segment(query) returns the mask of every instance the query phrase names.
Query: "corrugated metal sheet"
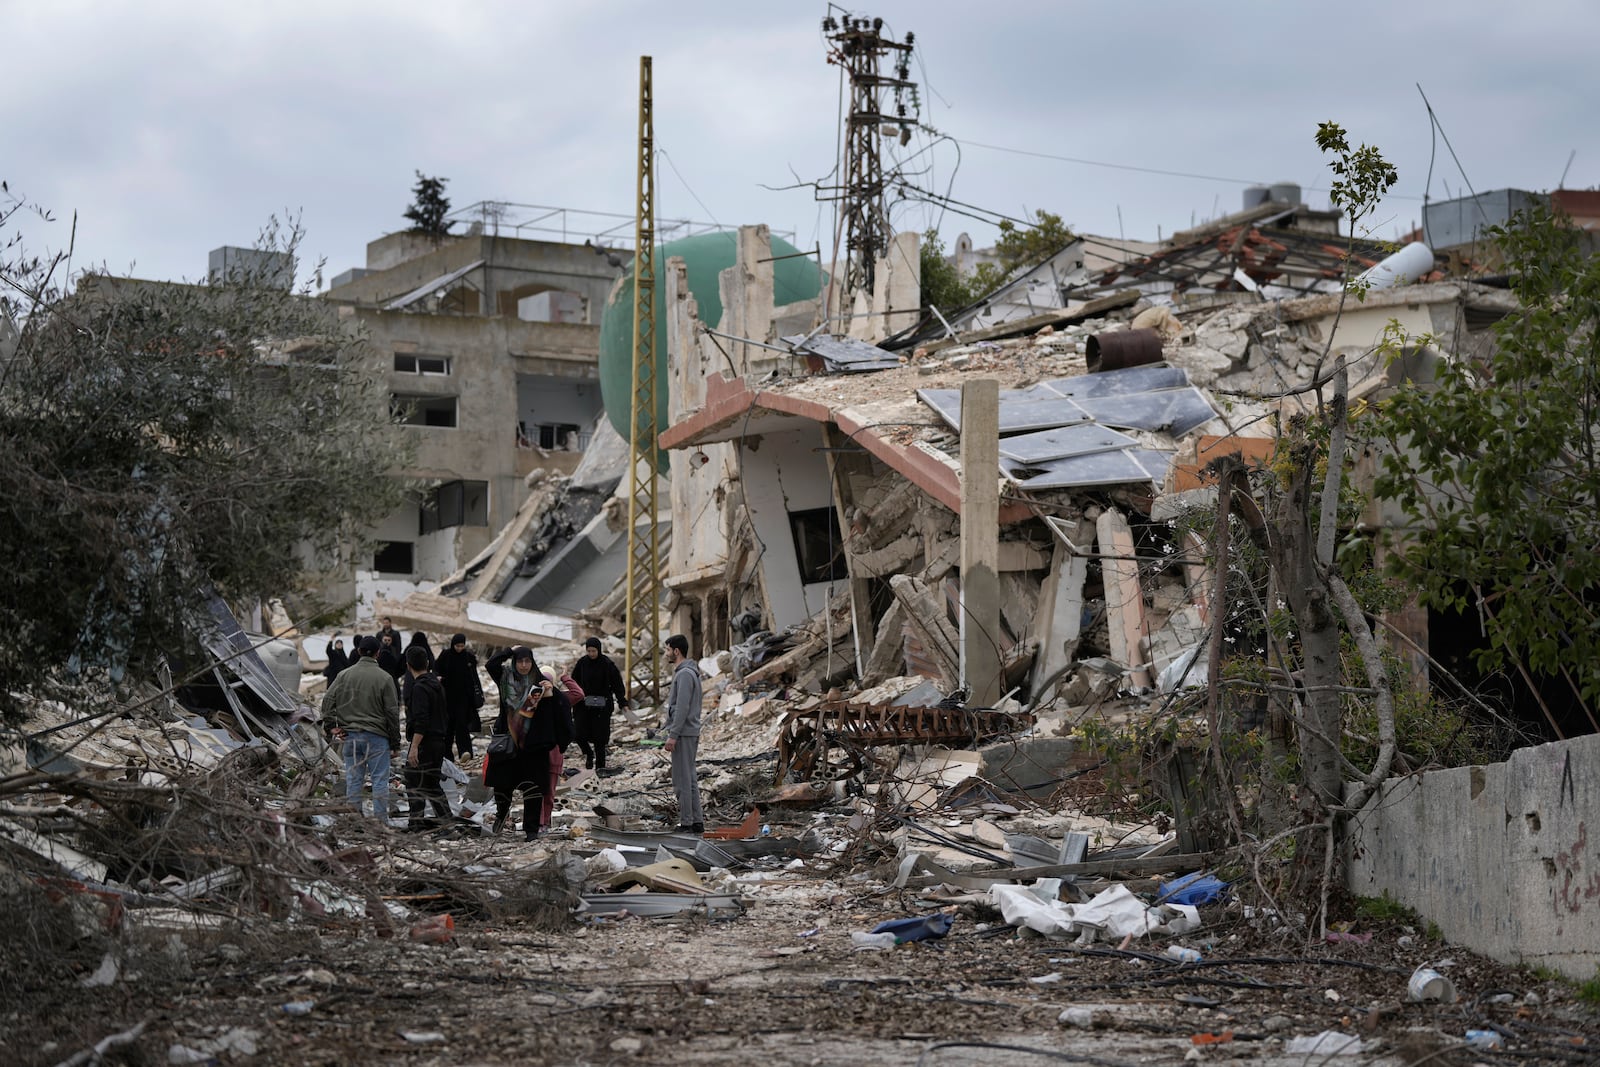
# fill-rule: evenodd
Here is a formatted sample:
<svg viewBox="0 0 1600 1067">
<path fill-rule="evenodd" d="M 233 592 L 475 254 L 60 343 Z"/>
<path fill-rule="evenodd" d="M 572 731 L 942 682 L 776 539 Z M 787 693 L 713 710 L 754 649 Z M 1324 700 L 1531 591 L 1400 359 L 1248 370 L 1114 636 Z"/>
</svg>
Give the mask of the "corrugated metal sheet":
<svg viewBox="0 0 1600 1067">
<path fill-rule="evenodd" d="M 463 267 L 432 280 L 385 305 L 383 309 L 387 311 L 401 310 L 452 283 L 484 265 L 485 260 L 477 260 Z"/>
</svg>

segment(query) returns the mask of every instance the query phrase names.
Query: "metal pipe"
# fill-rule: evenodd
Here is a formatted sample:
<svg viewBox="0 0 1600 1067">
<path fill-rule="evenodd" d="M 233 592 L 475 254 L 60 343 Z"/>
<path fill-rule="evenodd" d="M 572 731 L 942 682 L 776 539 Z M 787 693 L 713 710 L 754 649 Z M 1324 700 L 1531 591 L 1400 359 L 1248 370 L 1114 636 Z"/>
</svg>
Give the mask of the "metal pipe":
<svg viewBox="0 0 1600 1067">
<path fill-rule="evenodd" d="M 1162 361 L 1162 340 L 1159 332 L 1152 329 L 1138 329 L 1099 333 L 1089 337 L 1086 344 L 1087 370 L 1091 373 L 1121 369 Z"/>
</svg>

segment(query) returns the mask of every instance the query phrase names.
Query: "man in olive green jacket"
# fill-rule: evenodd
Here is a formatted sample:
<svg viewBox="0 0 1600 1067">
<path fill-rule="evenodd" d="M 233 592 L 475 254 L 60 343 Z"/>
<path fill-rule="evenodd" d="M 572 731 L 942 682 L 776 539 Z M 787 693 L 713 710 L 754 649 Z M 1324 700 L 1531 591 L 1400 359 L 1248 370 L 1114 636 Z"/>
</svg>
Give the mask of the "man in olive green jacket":
<svg viewBox="0 0 1600 1067">
<path fill-rule="evenodd" d="M 357 661 L 336 678 L 325 694 L 322 705 L 324 729 L 332 740 L 342 742 L 347 800 L 360 812 L 363 787 L 370 776 L 373 816 L 386 823 L 389 817 L 390 756 L 400 748 L 400 723 L 398 699 L 393 678 L 375 662 L 379 644 L 376 638 L 368 636 L 359 641 Z"/>
</svg>

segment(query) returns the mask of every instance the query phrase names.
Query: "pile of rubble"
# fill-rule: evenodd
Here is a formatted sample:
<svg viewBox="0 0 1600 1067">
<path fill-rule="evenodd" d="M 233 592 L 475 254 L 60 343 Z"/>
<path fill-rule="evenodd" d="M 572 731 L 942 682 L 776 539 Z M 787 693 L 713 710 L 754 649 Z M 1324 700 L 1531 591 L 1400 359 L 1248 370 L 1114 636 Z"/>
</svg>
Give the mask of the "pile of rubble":
<svg viewBox="0 0 1600 1067">
<path fill-rule="evenodd" d="M 652 709 L 616 725 L 613 776 L 580 769 L 561 780 L 550 829 L 533 840 L 488 832 L 489 797 L 473 761 L 446 769 L 453 819 L 412 834 L 344 804 L 337 759 L 312 722 L 290 724 L 281 739 L 251 738 L 223 712 L 198 713 L 156 689 L 89 719 L 62 705 L 36 704 L 0 785 L 1 894 L 31 933 L 13 944 L 8 983 L 19 996 L 41 987 L 88 997 L 165 982 L 166 969 L 284 957 L 249 992 L 274 1013 L 266 1022 L 249 1014 L 100 1026 L 80 1056 L 158 1042 L 171 1063 L 283 1058 L 290 1042 L 343 1033 L 363 1009 L 338 999 L 372 977 L 358 967 L 402 968 L 408 987 L 428 988 L 428 950 L 489 975 L 514 966 L 529 931 L 594 970 L 614 945 L 657 945 L 648 928 L 675 930 L 678 941 L 704 931 L 726 962 L 811 956 L 853 976 L 848 959 L 882 960 L 872 974 L 822 982 L 908 981 L 904 994 L 948 986 L 956 960 L 924 961 L 920 950 L 953 952 L 992 999 L 1010 982 L 1027 994 L 1013 1011 L 1049 990 L 1078 988 L 1095 961 L 1137 964 L 1136 988 L 1200 982 L 1226 960 L 1226 944 L 1299 941 L 1304 930 L 1267 909 L 1244 907 L 1215 871 L 1227 856 L 1187 850 L 1167 818 L 1111 802 L 1102 757 L 1073 738 L 1041 736 L 1041 724 L 1021 709 L 969 709 L 925 678 L 898 676 L 848 699 L 734 677 L 725 653 L 709 658 L 700 775 L 711 827 L 703 836 L 674 832 L 667 769 Z M 647 1009 L 627 991 L 645 979 L 616 974 L 600 992 L 556 993 L 535 1001 L 557 1012 L 583 1007 L 599 1011 L 596 1054 L 634 1055 L 649 1042 L 611 1017 Z M 1103 999 L 1049 1008 L 1059 1027 L 1144 1027 Z M 422 1015 L 372 1037 L 398 1050 L 456 1040 L 448 1021 Z M 1283 1016 L 1271 1045 L 1318 1040 L 1372 1047 L 1372 1038 Z M 1418 996 L 1450 1000 L 1455 988 L 1423 975 Z M 887 960 L 915 975 L 926 962 L 945 978 L 891 978 Z M 1342 932 L 1332 949 L 1358 949 L 1371 934 Z M 686 979 L 690 993 L 711 991 L 706 979 Z"/>
</svg>

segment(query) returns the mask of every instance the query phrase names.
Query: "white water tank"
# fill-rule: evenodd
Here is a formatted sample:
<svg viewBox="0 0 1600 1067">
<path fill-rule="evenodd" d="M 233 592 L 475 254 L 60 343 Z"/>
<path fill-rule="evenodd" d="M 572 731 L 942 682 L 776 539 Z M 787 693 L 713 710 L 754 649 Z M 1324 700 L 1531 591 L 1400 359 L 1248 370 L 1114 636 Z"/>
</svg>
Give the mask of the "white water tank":
<svg viewBox="0 0 1600 1067">
<path fill-rule="evenodd" d="M 1432 270 L 1434 265 L 1434 256 L 1429 246 L 1421 242 L 1411 242 L 1358 276 L 1356 282 L 1365 284 L 1369 289 L 1385 289 L 1411 283 Z"/>
</svg>

